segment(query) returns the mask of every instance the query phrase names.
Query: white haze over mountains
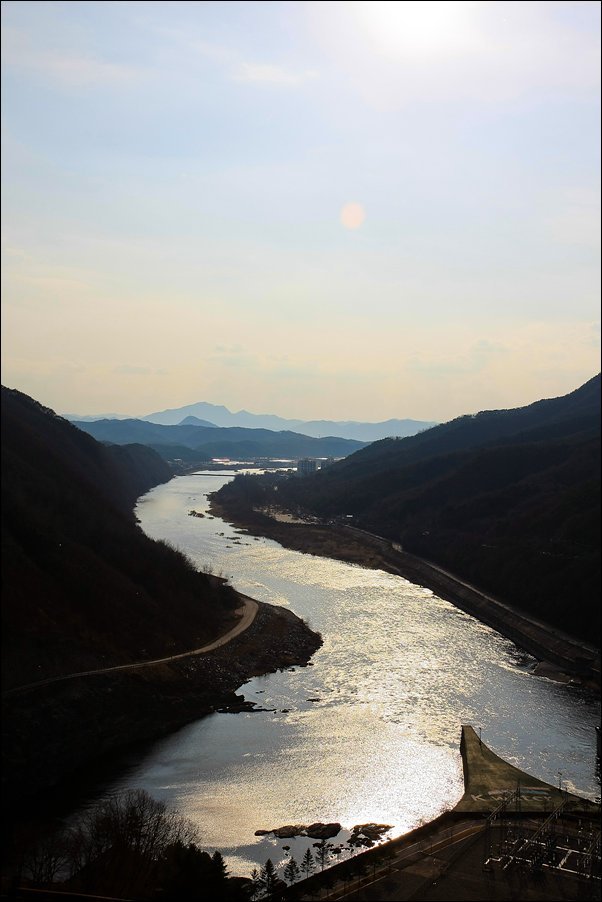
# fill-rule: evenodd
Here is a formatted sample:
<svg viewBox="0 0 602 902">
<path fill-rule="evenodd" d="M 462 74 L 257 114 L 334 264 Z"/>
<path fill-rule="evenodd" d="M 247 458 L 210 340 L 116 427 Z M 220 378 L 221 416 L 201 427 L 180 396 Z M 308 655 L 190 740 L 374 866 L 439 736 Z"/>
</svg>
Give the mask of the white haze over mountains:
<svg viewBox="0 0 602 902">
<path fill-rule="evenodd" d="M 406 437 L 432 427 L 438 423 L 408 419 L 389 419 L 383 422 L 371 423 L 351 421 L 314 420 L 308 421 L 285 418 L 270 414 L 256 414 L 243 410 L 233 413 L 222 405 L 217 405 L 206 402 L 200 402 L 178 408 L 156 412 L 137 418 L 146 421 L 163 425 L 180 425 L 184 419 L 190 425 L 213 425 L 226 428 L 230 427 L 261 428 L 276 431 L 290 430 L 317 438 L 331 436 L 370 442 L 393 436 Z M 102 419 L 127 419 L 131 417 L 112 414 L 89 416 L 65 414 L 66 419 L 81 421 L 94 421 Z"/>
</svg>

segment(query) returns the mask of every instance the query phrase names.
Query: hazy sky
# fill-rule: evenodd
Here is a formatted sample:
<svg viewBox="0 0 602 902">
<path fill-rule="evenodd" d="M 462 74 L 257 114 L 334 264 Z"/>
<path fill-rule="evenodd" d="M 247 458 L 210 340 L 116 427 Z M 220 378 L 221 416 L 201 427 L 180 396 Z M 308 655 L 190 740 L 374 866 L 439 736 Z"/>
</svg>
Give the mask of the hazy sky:
<svg viewBox="0 0 602 902">
<path fill-rule="evenodd" d="M 596 2 L 14 2 L 3 2 L 3 381 L 61 412 L 142 414 L 203 400 L 287 417 L 379 420 L 391 417 L 443 420 L 484 408 L 516 406 L 569 392 L 599 371 L 599 134 L 600 4 Z"/>
</svg>

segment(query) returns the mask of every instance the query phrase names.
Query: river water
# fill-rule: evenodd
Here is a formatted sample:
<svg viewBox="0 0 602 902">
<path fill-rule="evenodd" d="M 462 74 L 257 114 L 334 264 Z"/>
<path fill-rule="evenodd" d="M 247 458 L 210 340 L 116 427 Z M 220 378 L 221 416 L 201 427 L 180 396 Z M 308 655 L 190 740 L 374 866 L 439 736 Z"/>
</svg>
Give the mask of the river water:
<svg viewBox="0 0 602 902">
<path fill-rule="evenodd" d="M 211 715 L 152 745 L 144 757 L 123 770 L 108 789 L 143 788 L 198 823 L 203 848 L 221 850 L 232 872 L 243 876 L 270 857 L 276 865 L 284 860 L 283 843 L 299 861 L 307 841 L 255 837 L 255 831 L 289 824 L 338 821 L 346 828 L 369 822 L 392 824 L 391 836 L 400 835 L 454 805 L 464 791 L 459 746 L 461 724 L 468 723 L 481 730 L 483 740 L 500 755 L 538 778 L 594 799 L 600 792 L 595 773 L 595 728 L 600 716 L 599 698 L 587 690 L 531 674 L 535 661 L 506 639 L 426 589 L 387 573 L 287 550 L 272 541 L 246 536 L 221 520 L 188 516 L 191 509 L 208 514 L 208 496 L 233 476 L 198 473 L 174 479 L 139 499 L 136 513 L 146 534 L 172 542 L 196 563 L 229 577 L 235 588 L 262 601 L 289 607 L 323 634 L 324 644 L 308 666 L 253 679 L 240 690 L 267 711 Z"/>
</svg>

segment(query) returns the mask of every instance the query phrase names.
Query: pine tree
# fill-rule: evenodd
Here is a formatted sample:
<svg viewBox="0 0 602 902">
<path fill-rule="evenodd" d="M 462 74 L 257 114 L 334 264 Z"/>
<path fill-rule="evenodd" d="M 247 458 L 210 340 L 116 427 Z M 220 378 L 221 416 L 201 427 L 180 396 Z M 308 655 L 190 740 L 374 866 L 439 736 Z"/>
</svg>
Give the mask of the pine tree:
<svg viewBox="0 0 602 902">
<path fill-rule="evenodd" d="M 252 889 L 251 898 L 256 899 L 260 894 L 262 887 L 261 878 L 261 874 L 255 867 L 251 873 L 252 885 Z"/>
<path fill-rule="evenodd" d="M 323 838 L 320 843 L 316 844 L 317 850 L 316 856 L 319 863 L 323 872 L 326 863 L 333 848 L 334 848 L 332 844 L 327 842 Z"/>
<path fill-rule="evenodd" d="M 302 860 L 301 867 L 302 872 L 305 874 L 306 878 L 309 877 L 312 872 L 315 868 L 314 858 L 310 849 L 308 848 L 306 851 Z"/>
<path fill-rule="evenodd" d="M 299 867 L 295 859 L 291 858 L 288 862 L 284 869 L 284 877 L 288 884 L 292 884 L 298 881 L 300 877 L 301 872 Z"/>
<path fill-rule="evenodd" d="M 261 870 L 260 877 L 260 883 L 266 895 L 270 895 L 275 888 L 277 880 L 277 875 L 276 870 L 270 858 L 267 860 L 264 866 Z"/>
<path fill-rule="evenodd" d="M 225 880 L 228 876 L 228 870 L 222 855 L 219 851 L 215 851 L 212 857 L 212 862 L 215 875 L 218 880 Z"/>
</svg>

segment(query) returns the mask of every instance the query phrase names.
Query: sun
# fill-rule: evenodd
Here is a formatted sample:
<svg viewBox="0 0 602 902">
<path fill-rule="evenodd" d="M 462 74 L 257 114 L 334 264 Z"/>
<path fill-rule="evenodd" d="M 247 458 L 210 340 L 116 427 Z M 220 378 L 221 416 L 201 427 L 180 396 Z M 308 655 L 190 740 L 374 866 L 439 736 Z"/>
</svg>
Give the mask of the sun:
<svg viewBox="0 0 602 902">
<path fill-rule="evenodd" d="M 462 44 L 467 34 L 467 12 L 472 3 L 449 0 L 384 0 L 362 0 L 349 4 L 353 14 L 364 33 L 381 54 L 395 56 L 423 56 L 448 51 Z"/>
</svg>

